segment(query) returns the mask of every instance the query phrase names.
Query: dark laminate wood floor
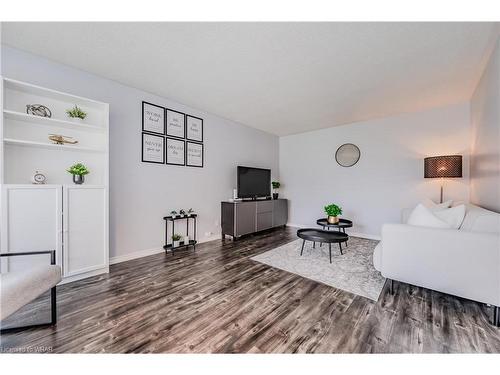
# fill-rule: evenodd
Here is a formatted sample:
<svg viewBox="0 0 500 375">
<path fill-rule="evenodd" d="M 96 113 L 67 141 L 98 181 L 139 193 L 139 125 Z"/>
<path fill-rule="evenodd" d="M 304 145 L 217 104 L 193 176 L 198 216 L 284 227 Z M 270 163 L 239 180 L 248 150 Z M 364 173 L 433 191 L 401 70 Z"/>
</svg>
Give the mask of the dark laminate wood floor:
<svg viewBox="0 0 500 375">
<path fill-rule="evenodd" d="M 196 253 L 169 255 L 159 254 L 111 266 L 111 274 L 68 284 L 58 288 L 58 306 L 59 320 L 56 328 L 45 328 L 2 335 L 0 345 L 2 350 L 28 347 L 56 352 L 135 352 L 178 353 L 196 352 L 207 353 L 306 353 L 425 352 L 500 352 L 500 330 L 489 324 L 490 309 L 484 305 L 401 283 L 396 283 L 396 294 L 392 297 L 385 287 L 378 303 L 253 261 L 249 257 L 295 239 L 295 231 L 288 228 L 252 236 L 234 243 L 230 241 L 215 241 L 199 245 Z M 48 301 L 39 299 L 16 314 L 16 319 L 48 319 Z"/>
</svg>

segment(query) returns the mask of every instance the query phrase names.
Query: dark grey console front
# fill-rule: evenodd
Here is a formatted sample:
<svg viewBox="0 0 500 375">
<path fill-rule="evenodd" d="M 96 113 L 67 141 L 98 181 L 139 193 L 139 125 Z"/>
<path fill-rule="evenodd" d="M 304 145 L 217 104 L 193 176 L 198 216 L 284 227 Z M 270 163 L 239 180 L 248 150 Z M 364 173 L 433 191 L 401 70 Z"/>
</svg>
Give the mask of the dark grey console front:
<svg viewBox="0 0 500 375">
<path fill-rule="evenodd" d="M 248 234 L 275 227 L 286 225 L 288 218 L 288 201 L 285 199 L 279 199 L 275 200 L 250 201 L 236 202 L 221 202 L 221 214 L 222 238 L 229 235 L 235 238 Z"/>
</svg>

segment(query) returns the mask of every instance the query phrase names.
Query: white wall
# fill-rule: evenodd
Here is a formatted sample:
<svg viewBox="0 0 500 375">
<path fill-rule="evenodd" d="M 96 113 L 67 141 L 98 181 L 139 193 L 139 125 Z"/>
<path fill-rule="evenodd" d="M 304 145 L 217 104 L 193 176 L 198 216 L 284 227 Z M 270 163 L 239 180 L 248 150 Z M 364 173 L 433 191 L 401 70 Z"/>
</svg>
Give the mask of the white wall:
<svg viewBox="0 0 500 375">
<path fill-rule="evenodd" d="M 471 202 L 494 211 L 500 212 L 500 39 L 498 39 L 485 71 L 471 99 L 471 112 L 472 134 L 473 143 L 471 157 Z"/>
<path fill-rule="evenodd" d="M 163 218 L 172 209 L 193 207 L 200 215 L 198 231 L 199 240 L 207 240 L 215 235 L 204 236 L 206 232 L 220 233 L 220 201 L 232 197 L 232 190 L 236 183 L 236 165 L 244 165 L 271 168 L 274 176 L 278 176 L 278 137 L 148 93 L 6 46 L 2 46 L 2 74 L 7 77 L 110 103 L 110 254 L 112 258 L 125 259 L 131 254 L 142 251 L 144 255 L 163 246 L 165 232 Z M 194 168 L 141 163 L 141 104 L 143 100 L 190 114 L 204 119 L 204 168 Z"/>
<path fill-rule="evenodd" d="M 283 185 L 282 194 L 291 200 L 289 223 L 301 226 L 315 226 L 316 219 L 324 216 L 323 207 L 329 203 L 337 203 L 344 208 L 344 217 L 352 219 L 355 224 L 353 232 L 373 237 L 379 236 L 382 224 L 388 222 L 399 222 L 401 208 L 413 206 L 426 197 L 439 201 L 439 180 L 423 179 L 423 157 L 450 154 L 464 154 L 464 178 L 445 181 L 445 199 L 468 200 L 468 157 L 470 144 L 469 103 L 422 112 L 362 122 L 280 138 L 280 180 Z M 350 168 L 341 167 L 336 163 L 334 155 L 337 148 L 344 143 L 354 143 L 361 149 L 361 157 L 358 163 Z"/>
</svg>

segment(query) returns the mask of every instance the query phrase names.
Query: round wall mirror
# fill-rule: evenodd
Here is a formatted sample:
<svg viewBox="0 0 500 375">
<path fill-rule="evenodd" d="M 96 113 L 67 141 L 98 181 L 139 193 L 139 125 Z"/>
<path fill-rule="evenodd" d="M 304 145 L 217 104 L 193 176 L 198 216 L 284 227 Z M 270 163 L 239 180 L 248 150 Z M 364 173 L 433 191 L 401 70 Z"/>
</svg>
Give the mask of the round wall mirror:
<svg viewBox="0 0 500 375">
<path fill-rule="evenodd" d="M 357 146 L 353 144 L 348 143 L 340 146 L 337 150 L 335 154 L 335 158 L 338 164 L 344 167 L 351 167 L 359 161 L 360 157 L 360 151 Z"/>
</svg>

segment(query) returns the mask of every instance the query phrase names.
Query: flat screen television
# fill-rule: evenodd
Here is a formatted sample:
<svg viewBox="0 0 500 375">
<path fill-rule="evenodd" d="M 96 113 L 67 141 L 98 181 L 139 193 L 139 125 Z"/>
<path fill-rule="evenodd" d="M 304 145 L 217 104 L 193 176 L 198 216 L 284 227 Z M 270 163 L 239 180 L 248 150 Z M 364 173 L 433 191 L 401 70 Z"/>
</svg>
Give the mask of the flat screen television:
<svg viewBox="0 0 500 375">
<path fill-rule="evenodd" d="M 250 198 L 269 197 L 271 194 L 271 170 L 258 168 L 239 166 L 237 168 L 237 182 L 238 198 Z"/>
</svg>

